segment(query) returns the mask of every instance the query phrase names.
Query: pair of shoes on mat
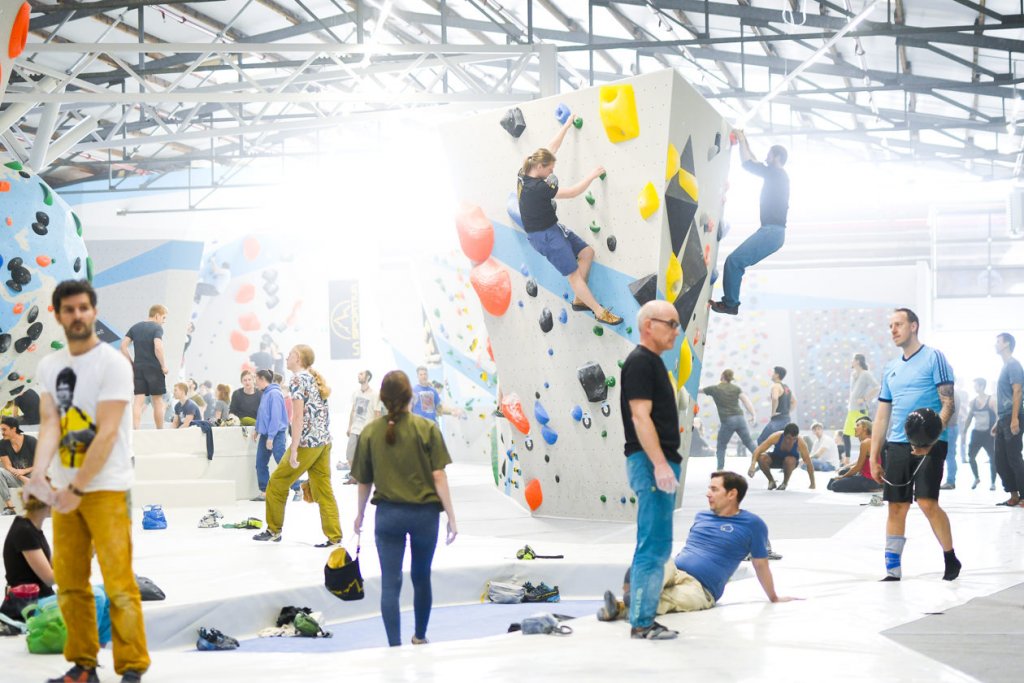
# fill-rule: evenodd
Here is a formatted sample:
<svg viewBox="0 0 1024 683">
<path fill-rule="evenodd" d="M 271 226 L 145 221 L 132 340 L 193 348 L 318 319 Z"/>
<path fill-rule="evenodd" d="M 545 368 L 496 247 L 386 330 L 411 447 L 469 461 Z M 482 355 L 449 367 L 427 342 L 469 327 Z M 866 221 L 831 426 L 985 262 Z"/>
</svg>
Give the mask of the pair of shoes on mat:
<svg viewBox="0 0 1024 683">
<path fill-rule="evenodd" d="M 631 639 L 664 640 L 668 640 L 678 638 L 678 632 L 670 629 L 654 621 L 649 627 L 632 627 L 630 635 Z"/>
<path fill-rule="evenodd" d="M 88 668 L 82 667 L 76 664 L 61 677 L 49 679 L 47 683 L 99 683 L 99 678 L 96 672 L 95 668 Z M 142 674 L 138 672 L 129 670 L 124 673 L 121 679 L 122 683 L 141 683 L 142 679 Z"/>
<path fill-rule="evenodd" d="M 260 533 L 253 536 L 253 540 L 260 541 L 280 542 L 282 537 L 281 532 L 273 532 L 269 529 L 265 529 Z"/>
<path fill-rule="evenodd" d="M 196 646 L 198 650 L 208 651 L 221 650 L 229 650 L 238 648 L 239 644 L 238 640 L 224 634 L 217 629 L 201 627 L 198 632 L 199 636 L 197 640 Z"/>
<path fill-rule="evenodd" d="M 215 509 L 210 509 L 201 519 L 198 525 L 199 528 L 215 528 L 220 526 L 219 520 L 223 518 L 223 514 L 219 511 Z"/>
</svg>

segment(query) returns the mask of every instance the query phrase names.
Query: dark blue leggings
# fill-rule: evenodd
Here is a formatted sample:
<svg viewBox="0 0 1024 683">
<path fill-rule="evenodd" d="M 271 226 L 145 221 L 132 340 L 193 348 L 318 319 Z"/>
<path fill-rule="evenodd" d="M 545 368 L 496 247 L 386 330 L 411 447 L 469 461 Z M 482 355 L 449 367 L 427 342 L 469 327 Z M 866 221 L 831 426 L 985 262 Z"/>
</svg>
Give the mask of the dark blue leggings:
<svg viewBox="0 0 1024 683">
<path fill-rule="evenodd" d="M 375 521 L 375 539 L 381 570 L 381 611 L 390 647 L 401 645 L 399 599 L 402 583 L 402 572 L 407 536 L 411 547 L 411 576 L 414 594 L 415 636 L 420 639 L 425 639 L 432 603 L 432 594 L 430 578 L 432 561 L 438 539 L 440 506 L 436 504 L 391 503 L 381 501 L 377 506 Z"/>
</svg>

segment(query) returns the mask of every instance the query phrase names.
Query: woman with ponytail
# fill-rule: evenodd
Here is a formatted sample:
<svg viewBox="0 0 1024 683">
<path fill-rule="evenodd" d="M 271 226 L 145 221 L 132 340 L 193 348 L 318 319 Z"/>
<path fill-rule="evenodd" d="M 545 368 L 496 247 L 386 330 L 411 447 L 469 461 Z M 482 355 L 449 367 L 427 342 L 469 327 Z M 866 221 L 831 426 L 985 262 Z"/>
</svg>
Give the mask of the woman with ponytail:
<svg viewBox="0 0 1024 683">
<path fill-rule="evenodd" d="M 548 147 L 538 149 L 525 160 L 518 176 L 517 193 L 521 222 L 531 246 L 548 260 L 568 281 L 575 295 L 572 308 L 579 311 L 591 310 L 598 321 L 610 325 L 619 325 L 623 319 L 598 303 L 587 283 L 589 272 L 595 256 L 594 249 L 558 221 L 554 199 L 573 198 L 583 193 L 593 181 L 606 173 L 599 165 L 575 185 L 562 188 L 553 172 L 558 150 L 572 124 L 570 115 Z"/>
<path fill-rule="evenodd" d="M 328 539 L 315 547 L 328 547 L 340 545 L 342 537 L 338 508 L 331 482 L 330 454 L 332 445 L 330 432 L 328 398 L 330 389 L 322 375 L 311 367 L 316 357 L 311 347 L 301 344 L 295 346 L 287 357 L 286 366 L 293 374 L 290 386 L 292 404 L 291 439 L 288 459 L 282 458 L 270 478 L 266 491 L 266 507 L 267 529 L 252 538 L 259 541 L 280 541 L 288 489 L 307 471 L 310 496 L 319 506 L 322 530 Z"/>
<path fill-rule="evenodd" d="M 373 489 L 372 503 L 378 507 L 375 517 L 375 539 L 381 570 L 381 611 L 390 647 L 401 645 L 399 598 L 407 536 L 411 550 L 411 576 L 414 592 L 415 631 L 411 643 L 426 644 L 426 633 L 432 602 L 430 571 L 439 532 L 440 511 L 444 509 L 447 519 L 447 544 L 452 543 L 458 533 L 447 479 L 444 469 L 451 461 L 438 426 L 432 421 L 409 412 L 412 395 L 410 381 L 403 371 L 388 372 L 383 379 L 379 396 L 388 414 L 367 424 L 360 435 L 350 473 L 359 484 L 355 532 L 361 533 L 365 507 Z"/>
</svg>

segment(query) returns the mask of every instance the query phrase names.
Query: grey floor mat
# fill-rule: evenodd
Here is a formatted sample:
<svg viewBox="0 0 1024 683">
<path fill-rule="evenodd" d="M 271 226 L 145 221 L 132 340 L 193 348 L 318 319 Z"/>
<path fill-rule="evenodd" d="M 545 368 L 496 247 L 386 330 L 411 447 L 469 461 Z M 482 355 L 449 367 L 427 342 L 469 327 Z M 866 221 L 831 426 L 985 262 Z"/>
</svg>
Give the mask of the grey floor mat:
<svg viewBox="0 0 1024 683">
<path fill-rule="evenodd" d="M 1024 656 L 1020 648 L 1024 633 L 1024 583 L 985 597 L 976 598 L 963 605 L 947 610 L 943 614 L 930 615 L 882 633 L 904 646 L 959 670 L 985 683 L 1000 683 L 1020 680 Z"/>
</svg>

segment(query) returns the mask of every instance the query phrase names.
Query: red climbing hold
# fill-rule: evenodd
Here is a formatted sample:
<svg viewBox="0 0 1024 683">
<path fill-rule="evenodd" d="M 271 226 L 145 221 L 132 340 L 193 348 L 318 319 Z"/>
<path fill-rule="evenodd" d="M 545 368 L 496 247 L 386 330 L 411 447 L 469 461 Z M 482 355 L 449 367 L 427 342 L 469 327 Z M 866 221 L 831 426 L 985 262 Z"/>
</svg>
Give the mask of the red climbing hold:
<svg viewBox="0 0 1024 683">
<path fill-rule="evenodd" d="M 238 322 L 242 330 L 250 332 L 259 330 L 261 326 L 259 319 L 254 313 L 250 312 L 239 317 Z"/>
<path fill-rule="evenodd" d="M 511 286 L 510 277 L 506 269 L 492 258 L 488 258 L 472 268 L 470 277 L 471 283 L 479 298 L 484 309 L 493 316 L 502 316 L 509 307 L 511 300 Z"/>
<path fill-rule="evenodd" d="M 502 412 L 507 420 L 520 432 L 525 435 L 529 433 L 530 429 L 530 423 L 523 410 L 521 402 L 517 394 L 514 393 L 503 396 L 501 403 Z"/>
<path fill-rule="evenodd" d="M 255 296 L 255 286 L 250 283 L 245 283 L 240 286 L 236 293 L 235 298 L 236 303 L 243 304 L 251 302 Z"/>
<path fill-rule="evenodd" d="M 490 339 L 488 336 L 486 347 L 487 353 L 491 361 L 495 361 L 494 355 Z"/>
<path fill-rule="evenodd" d="M 243 256 L 248 261 L 254 261 L 259 255 L 261 248 L 260 243 L 256 238 L 248 237 L 243 242 Z"/>
<path fill-rule="evenodd" d="M 30 18 L 30 6 L 28 2 L 24 2 L 20 7 L 13 23 L 9 39 L 8 52 L 8 56 L 11 60 L 17 58 L 23 51 L 27 41 L 27 36 L 29 32 Z"/>
<path fill-rule="evenodd" d="M 475 263 L 483 262 L 490 257 L 494 243 L 494 228 L 479 206 L 462 202 L 456 214 L 456 225 L 462 250 L 469 259 Z"/>
<path fill-rule="evenodd" d="M 526 486 L 524 493 L 527 504 L 532 512 L 538 509 L 543 501 L 542 489 L 539 480 L 533 478 Z"/>
<path fill-rule="evenodd" d="M 230 336 L 230 344 L 235 351 L 244 352 L 248 350 L 250 343 L 248 337 L 240 331 L 234 329 Z"/>
</svg>

